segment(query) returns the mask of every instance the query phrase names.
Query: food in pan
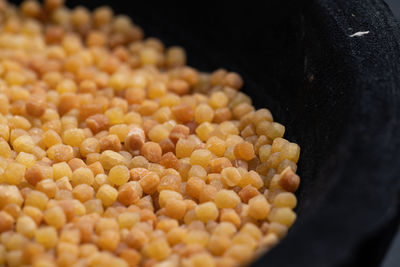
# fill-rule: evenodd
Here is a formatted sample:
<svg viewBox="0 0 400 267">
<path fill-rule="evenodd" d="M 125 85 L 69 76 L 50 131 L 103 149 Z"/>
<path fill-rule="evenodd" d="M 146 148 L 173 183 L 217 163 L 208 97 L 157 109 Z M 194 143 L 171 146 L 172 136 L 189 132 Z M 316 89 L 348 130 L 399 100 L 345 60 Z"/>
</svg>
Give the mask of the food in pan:
<svg viewBox="0 0 400 267">
<path fill-rule="evenodd" d="M 301 180 L 296 172 L 300 151 L 299 146 L 283 138 L 286 127 L 274 120 L 269 109 L 256 109 L 247 95 L 240 91 L 244 82 L 239 74 L 222 69 L 209 73 L 204 73 L 186 65 L 186 54 L 182 47 L 166 47 L 157 38 L 144 38 L 142 30 L 125 15 L 115 15 L 110 7 L 99 7 L 92 12 L 83 7 L 66 8 L 61 0 L 47 0 L 43 3 L 27 0 L 18 7 L 4 1 L 0 4 L 0 265 L 13 266 L 198 266 L 235 266 L 247 263 L 279 242 L 296 219 L 295 209 L 297 201 L 295 194 Z"/>
</svg>

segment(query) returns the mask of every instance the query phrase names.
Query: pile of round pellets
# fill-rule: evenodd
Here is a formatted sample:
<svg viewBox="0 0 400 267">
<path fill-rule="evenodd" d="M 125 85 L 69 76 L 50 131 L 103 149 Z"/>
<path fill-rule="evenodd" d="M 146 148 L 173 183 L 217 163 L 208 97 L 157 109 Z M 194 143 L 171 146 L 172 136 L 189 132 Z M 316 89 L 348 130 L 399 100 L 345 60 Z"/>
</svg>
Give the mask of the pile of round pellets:
<svg viewBox="0 0 400 267">
<path fill-rule="evenodd" d="M 206 74 L 186 65 L 186 53 L 181 47 L 166 47 L 157 38 L 144 38 L 142 30 L 125 15 L 115 15 L 110 7 L 99 7 L 92 11 L 80 6 L 69 10 L 61 0 L 47 0 L 42 3 L 32 0 L 26 0 L 19 7 L 0 0 L 0 266 L 69 267 L 99 266 L 192 267 L 225 267 L 246 265 L 273 247 L 284 237 L 296 218 L 294 211 L 297 201 L 295 194 L 301 180 L 296 173 L 300 150 L 299 146 L 283 138 L 286 127 L 274 121 L 269 109 L 255 109 L 249 97 L 240 91 L 243 81 L 239 74 L 222 69 Z"/>
</svg>

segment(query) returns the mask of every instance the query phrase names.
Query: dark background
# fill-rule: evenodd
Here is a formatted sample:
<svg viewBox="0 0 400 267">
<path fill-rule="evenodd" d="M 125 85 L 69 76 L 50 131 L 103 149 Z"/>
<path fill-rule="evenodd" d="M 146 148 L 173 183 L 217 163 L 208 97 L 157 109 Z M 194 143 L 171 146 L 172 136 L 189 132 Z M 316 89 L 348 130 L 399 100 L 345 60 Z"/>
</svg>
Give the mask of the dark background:
<svg viewBox="0 0 400 267">
<path fill-rule="evenodd" d="M 388 3 L 396 17 L 399 18 L 400 18 L 400 1 L 398 0 L 384 0 Z"/>
<path fill-rule="evenodd" d="M 392 244 L 389 251 L 386 256 L 381 267 L 396 267 L 400 265 L 400 231 L 398 231 L 397 235 Z M 392 11 L 398 20 L 400 19 L 400 0 L 385 0 L 389 5 Z"/>
<path fill-rule="evenodd" d="M 400 262 L 400 231 L 398 231 L 397 235 L 392 244 L 389 251 L 386 256 L 381 267 L 395 267 L 399 266 Z M 389 5 L 392 11 L 398 20 L 400 19 L 400 1 L 398 0 L 385 0 Z"/>
</svg>

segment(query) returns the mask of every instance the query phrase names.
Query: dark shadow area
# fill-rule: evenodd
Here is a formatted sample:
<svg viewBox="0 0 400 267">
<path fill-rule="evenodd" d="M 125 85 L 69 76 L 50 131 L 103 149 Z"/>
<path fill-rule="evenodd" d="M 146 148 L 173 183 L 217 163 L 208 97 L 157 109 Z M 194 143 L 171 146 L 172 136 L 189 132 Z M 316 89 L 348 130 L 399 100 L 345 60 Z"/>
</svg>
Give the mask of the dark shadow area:
<svg viewBox="0 0 400 267">
<path fill-rule="evenodd" d="M 386 0 L 384 1 L 388 4 L 396 18 L 399 20 L 400 18 L 400 2 L 396 0 Z"/>
</svg>

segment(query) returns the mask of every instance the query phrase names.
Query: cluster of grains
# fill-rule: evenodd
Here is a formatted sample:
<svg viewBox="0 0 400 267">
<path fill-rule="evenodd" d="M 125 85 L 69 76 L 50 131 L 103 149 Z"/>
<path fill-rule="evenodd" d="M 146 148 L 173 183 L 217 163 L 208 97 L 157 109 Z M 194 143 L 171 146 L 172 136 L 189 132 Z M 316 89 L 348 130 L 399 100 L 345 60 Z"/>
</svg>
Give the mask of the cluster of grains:
<svg viewBox="0 0 400 267">
<path fill-rule="evenodd" d="M 33 0 L 26 0 L 18 8 L 4 1 L 0 2 L 0 266 L 103 266 L 190 267 L 235 266 L 247 263 L 276 244 L 285 235 L 297 216 L 293 211 L 297 201 L 294 194 L 300 182 L 296 172 L 300 149 L 298 145 L 283 139 L 285 127 L 274 121 L 268 109 L 255 110 L 249 97 L 239 91 L 243 83 L 239 74 L 221 69 L 208 75 L 187 66 L 185 51 L 179 47 L 166 47 L 156 38 L 143 39 L 143 33 L 128 17 L 114 14 L 109 7 L 100 7 L 91 12 L 84 7 L 66 8 L 61 0 L 47 0 L 42 4 Z"/>
</svg>

